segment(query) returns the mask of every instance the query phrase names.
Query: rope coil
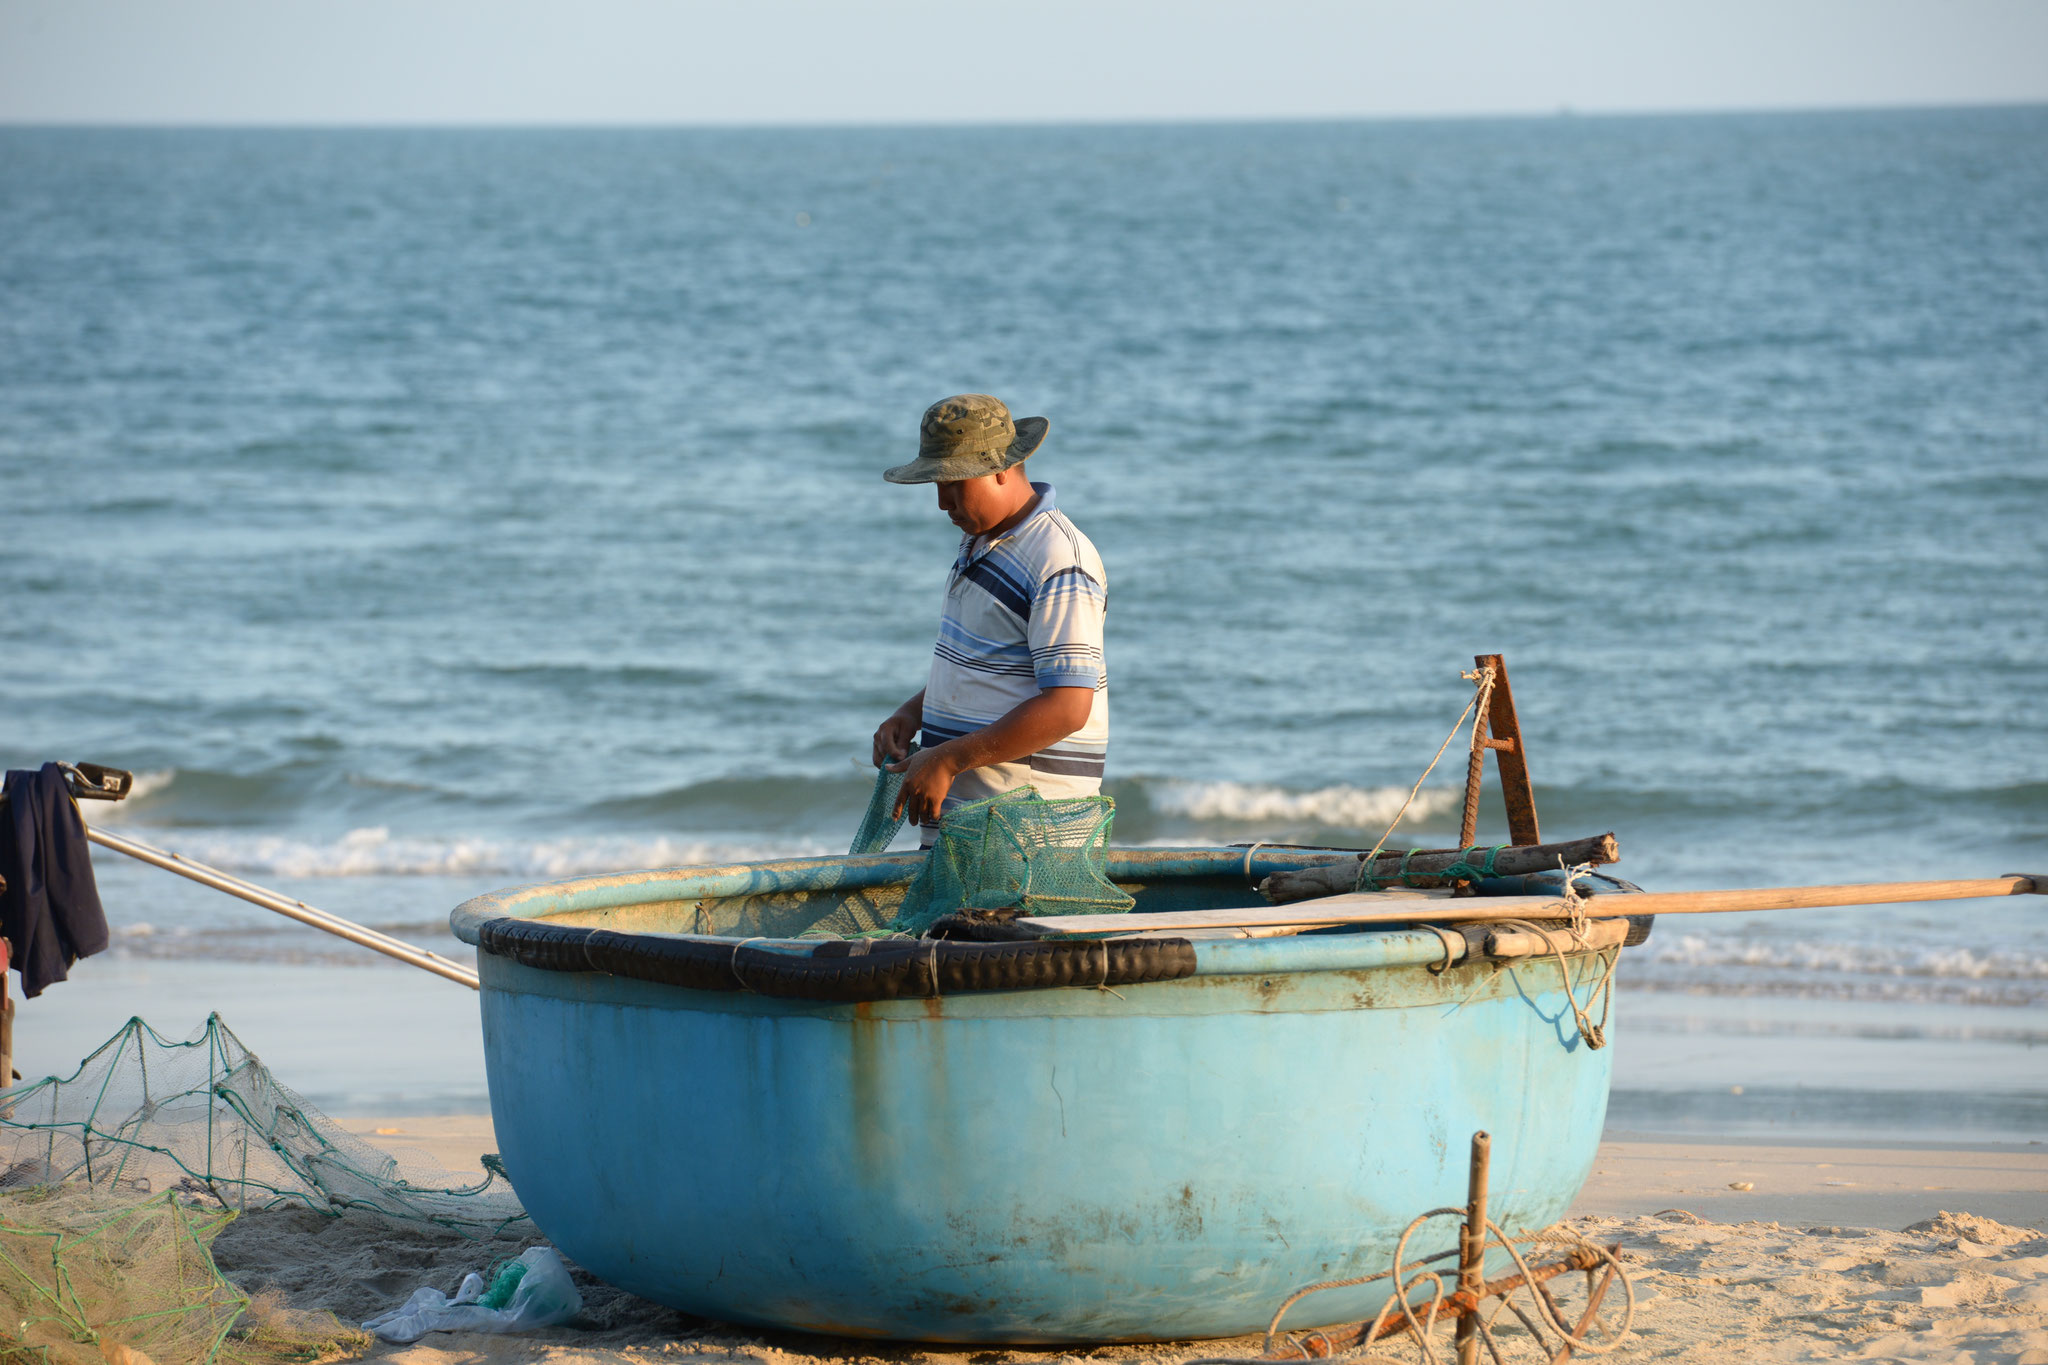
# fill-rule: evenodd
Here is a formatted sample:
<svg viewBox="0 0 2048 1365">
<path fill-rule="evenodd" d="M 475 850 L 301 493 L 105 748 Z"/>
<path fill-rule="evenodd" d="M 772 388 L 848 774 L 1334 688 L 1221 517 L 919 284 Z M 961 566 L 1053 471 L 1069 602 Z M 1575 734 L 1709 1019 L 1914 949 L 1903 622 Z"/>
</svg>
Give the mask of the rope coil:
<svg viewBox="0 0 2048 1365">
<path fill-rule="evenodd" d="M 1533 933 L 1541 939 L 1559 963 L 1563 986 L 1579 1035 L 1592 1051 L 1606 1047 L 1605 1027 L 1611 1015 L 1613 983 L 1621 948 L 1603 949 L 1597 955 L 1601 965 L 1600 977 L 1587 994 L 1583 1007 L 1579 1001 L 1565 947 L 1554 938 L 1551 929 L 1523 919 L 1495 920 L 1493 925 Z M 1576 890 L 1576 880 L 1592 871 L 1590 863 L 1563 869 L 1565 881 L 1562 903 L 1568 923 L 1566 928 L 1569 937 L 1584 945 L 1590 921 L 1585 909 L 1587 898 Z M 1597 996 L 1600 1003 L 1600 1017 L 1597 1023 L 1588 1017 Z"/>
<path fill-rule="evenodd" d="M 1491 1330 L 1501 1313 L 1512 1311 L 1547 1358 L 1562 1350 L 1604 1355 L 1620 1347 L 1630 1334 L 1637 1304 L 1632 1281 L 1615 1248 L 1605 1247 L 1556 1226 L 1511 1237 L 1497 1223 L 1487 1218 L 1481 1251 L 1505 1249 L 1523 1282 L 1507 1290 L 1489 1315 L 1472 1306 L 1480 1336 L 1496 1363 L 1504 1358 Z M 1455 1248 L 1405 1262 L 1407 1246 L 1417 1231 L 1430 1220 L 1443 1217 L 1468 1218 L 1467 1208 L 1446 1206 L 1430 1210 L 1414 1218 L 1401 1233 L 1388 1269 L 1371 1274 L 1319 1282 L 1299 1288 L 1280 1305 L 1267 1328 L 1260 1357 L 1217 1357 L 1194 1361 L 1190 1365 L 1240 1365 L 1338 1354 L 1327 1329 L 1303 1334 L 1288 1343 L 1296 1355 L 1279 1355 L 1281 1323 L 1295 1304 L 1316 1293 L 1391 1279 L 1393 1291 L 1363 1333 L 1362 1350 L 1345 1358 L 1360 1365 L 1405 1365 L 1375 1347 L 1397 1310 L 1426 1365 L 1438 1365 L 1440 1357 L 1429 1337 L 1447 1301 L 1442 1276 L 1428 1267 L 1460 1256 Z M 1519 1246 L 1539 1243 L 1559 1247 L 1594 1262 L 1585 1268 L 1590 1294 L 1593 1274 L 1604 1266 L 1620 1284 L 1626 1300 L 1619 1325 L 1600 1342 L 1566 1324 L 1556 1301 L 1536 1277 Z M 1536 1306 L 1534 1319 L 1514 1300 L 1525 1288 Z M 1422 1288 L 1430 1294 L 1419 1314 L 1413 1300 Z M 1590 1311 L 1583 1322 L 1589 1334 L 1597 1324 Z M 1307 1349 L 1312 1340 L 1323 1347 L 1319 1353 Z M 1554 1349 L 1545 1339 L 1548 1333 L 1559 1340 Z"/>
</svg>

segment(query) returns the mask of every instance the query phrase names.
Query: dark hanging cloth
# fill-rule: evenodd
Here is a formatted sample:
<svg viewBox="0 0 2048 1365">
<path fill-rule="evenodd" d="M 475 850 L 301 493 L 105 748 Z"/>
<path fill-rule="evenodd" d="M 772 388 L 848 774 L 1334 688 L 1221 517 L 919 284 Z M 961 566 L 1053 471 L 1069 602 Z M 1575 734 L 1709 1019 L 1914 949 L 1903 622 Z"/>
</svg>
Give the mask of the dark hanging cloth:
<svg viewBox="0 0 2048 1365">
<path fill-rule="evenodd" d="M 9 770 L 4 779 L 5 804 L 0 804 L 0 874 L 7 886 L 0 894 L 0 932 L 9 942 L 13 964 L 21 974 L 23 995 L 33 998 L 52 982 L 64 980 L 74 961 L 106 949 L 110 937 L 93 875 L 84 825 L 59 764 L 52 762 L 37 771 Z"/>
</svg>

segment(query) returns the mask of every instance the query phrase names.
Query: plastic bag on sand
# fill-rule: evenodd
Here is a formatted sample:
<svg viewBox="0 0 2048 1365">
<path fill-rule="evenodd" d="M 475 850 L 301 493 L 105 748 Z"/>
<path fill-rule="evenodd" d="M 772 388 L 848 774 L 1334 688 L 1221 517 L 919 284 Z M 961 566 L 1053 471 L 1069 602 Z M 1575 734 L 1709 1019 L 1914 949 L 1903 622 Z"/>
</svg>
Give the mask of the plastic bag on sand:
<svg viewBox="0 0 2048 1365">
<path fill-rule="evenodd" d="M 388 1341 L 408 1344 L 433 1331 L 507 1333 L 566 1323 L 581 1311 L 582 1301 L 560 1256 L 552 1247 L 534 1247 L 502 1270 L 490 1287 L 477 1273 L 466 1276 L 453 1299 L 434 1288 L 420 1288 L 399 1308 L 366 1321 L 361 1326 Z"/>
</svg>

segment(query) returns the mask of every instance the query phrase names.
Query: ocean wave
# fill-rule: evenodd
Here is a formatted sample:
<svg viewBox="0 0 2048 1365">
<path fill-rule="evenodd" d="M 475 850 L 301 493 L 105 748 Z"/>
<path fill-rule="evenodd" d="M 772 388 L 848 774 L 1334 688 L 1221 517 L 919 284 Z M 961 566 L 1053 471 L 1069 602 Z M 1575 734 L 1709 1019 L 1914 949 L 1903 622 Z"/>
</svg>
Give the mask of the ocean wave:
<svg viewBox="0 0 2048 1365">
<path fill-rule="evenodd" d="M 244 772 L 188 767 L 135 770 L 129 795 L 119 802 L 87 801 L 78 803 L 88 825 L 119 825 L 257 826 L 276 821 L 287 813 L 303 809 L 313 800 L 341 801 L 337 786 L 368 785 L 361 776 L 336 767 L 331 773 L 318 763 L 296 767 Z M 392 784 L 377 794 L 388 802 Z"/>
<path fill-rule="evenodd" d="M 92 824 L 148 824 L 253 830 L 285 821 L 387 824 L 417 810 L 485 830 L 531 812 L 499 782 L 474 785 L 423 781 L 334 753 L 253 772 L 178 766 L 138 771 L 131 796 L 121 803 L 85 802 L 85 815 Z M 1547 825 L 1594 832 L 1629 820 L 1639 827 L 1723 828 L 1768 813 L 1783 821 L 1825 813 L 1829 823 L 1918 819 L 1930 811 L 1998 818 L 2039 811 L 2048 800 L 2048 783 L 2020 782 L 1951 789 L 1890 780 L 1855 784 L 1809 774 L 1759 792 L 1748 787 L 1595 781 L 1539 785 L 1536 795 Z M 585 830 L 596 832 L 759 831 L 765 836 L 822 838 L 844 824 L 849 833 L 867 796 L 869 773 L 838 770 L 714 775 L 605 796 L 561 813 Z M 1377 837 L 1408 797 L 1406 785 L 1294 784 L 1198 779 L 1157 772 L 1111 777 L 1105 789 L 1118 800 L 1119 830 L 1145 842 L 1192 823 L 1217 827 L 1230 838 L 1286 837 L 1314 832 Z M 1446 824 L 1460 807 L 1461 791 L 1446 783 L 1419 792 L 1402 825 Z M 1490 772 L 1482 819 L 1498 816 L 1498 783 Z"/>
<path fill-rule="evenodd" d="M 98 800 L 77 802 L 87 824 L 98 825 L 119 823 L 144 802 L 170 789 L 179 774 L 175 768 L 135 771 L 128 796 L 120 802 Z"/>
<path fill-rule="evenodd" d="M 645 828 L 651 823 L 714 824 L 729 829 L 757 825 L 784 835 L 798 829 L 829 827 L 842 816 L 850 833 L 867 795 L 871 774 L 718 776 L 661 789 L 599 799 L 577 812 L 578 822 Z M 1408 787 L 1336 784 L 1304 789 L 1264 783 L 1143 776 L 1111 780 L 1107 789 L 1120 801 L 1120 815 L 1238 826 L 1308 826 L 1378 833 L 1400 812 Z M 129 799 L 120 803 L 90 802 L 81 806 L 90 823 L 111 825 L 124 822 L 186 825 L 201 831 L 220 824 L 245 827 L 250 817 L 277 811 L 282 788 L 276 776 L 168 768 L 138 772 Z M 1418 824 L 1459 810 L 1461 791 L 1448 787 L 1429 787 L 1417 793 L 1402 823 Z M 338 780 L 348 787 L 435 796 L 442 804 L 460 803 L 460 795 L 413 783 L 344 772 Z"/>
<path fill-rule="evenodd" d="M 728 829 L 752 821 L 778 829 L 786 829 L 793 823 L 829 824 L 836 819 L 843 821 L 849 837 L 859 820 L 873 782 L 873 768 L 864 766 L 859 773 L 842 771 L 816 776 L 773 774 L 710 778 L 668 788 L 602 799 L 583 808 L 583 818 L 643 826 L 651 822 L 716 823 Z"/>
<path fill-rule="evenodd" d="M 2022 951 L 1974 949 L 1956 945 L 1911 945 L 1866 941 L 1766 941 L 1687 934 L 1668 939 L 1652 938 L 1648 960 L 1665 967 L 1775 969 L 1794 972 L 1981 980 L 2048 981 L 2048 955 Z"/>
<path fill-rule="evenodd" d="M 1197 821 L 1227 823 L 1293 822 L 1340 828 L 1380 828 L 1391 822 L 1409 796 L 1409 788 L 1335 785 L 1308 790 L 1297 790 L 1275 785 L 1220 781 L 1152 779 L 1140 782 L 1153 812 Z M 1403 823 L 1423 821 L 1460 808 L 1463 793 L 1451 788 L 1426 788 L 1415 795 Z"/>
<path fill-rule="evenodd" d="M 526 840 L 465 837 L 394 836 L 387 827 L 356 828 L 338 839 L 327 841 L 237 833 L 178 831 L 164 841 L 186 856 L 237 874 L 289 877 L 416 876 L 500 876 L 540 880 L 634 869 L 703 865 L 823 854 L 835 851 L 814 841 L 732 841 L 661 837 L 579 836 Z"/>
<path fill-rule="evenodd" d="M 391 959 L 345 940 L 282 921 L 263 923 L 164 926 L 142 923 L 113 926 L 109 955 L 122 960 L 226 962 L 359 967 L 390 967 L 398 965 Z M 375 922 L 367 917 L 364 925 L 468 966 L 475 963 L 474 949 L 454 939 L 444 918 L 430 921 Z"/>
</svg>

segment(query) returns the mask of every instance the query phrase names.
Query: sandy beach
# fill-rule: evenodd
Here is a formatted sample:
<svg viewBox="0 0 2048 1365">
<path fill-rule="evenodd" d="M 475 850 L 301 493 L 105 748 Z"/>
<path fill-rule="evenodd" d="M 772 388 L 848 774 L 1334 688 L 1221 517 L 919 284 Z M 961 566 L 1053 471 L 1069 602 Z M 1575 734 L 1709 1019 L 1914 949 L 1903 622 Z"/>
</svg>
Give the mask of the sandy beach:
<svg viewBox="0 0 2048 1365">
<path fill-rule="evenodd" d="M 1705 1142 L 1622 1134 L 1602 1144 L 1594 1173 L 1570 1218 L 1572 1230 L 1602 1243 L 1621 1243 L 1637 1289 L 1636 1333 L 1617 1358 L 1680 1361 L 1896 1360 L 2048 1365 L 2048 1146 L 1924 1146 Z M 659 1359 L 843 1365 L 873 1361 L 984 1365 L 1056 1359 L 1179 1362 L 1258 1352 L 1257 1339 L 1047 1351 L 886 1344 L 733 1328 L 661 1308 L 578 1274 L 586 1309 L 577 1323 L 513 1338 L 438 1333 L 410 1346 L 377 1345 L 371 1357 L 414 1365 L 468 1365 L 472 1362 L 627 1365 Z M 485 1244 L 365 1218 L 329 1220 L 301 1212 L 246 1215 L 223 1234 L 215 1249 L 223 1269 L 247 1290 L 279 1292 L 293 1308 L 330 1310 L 351 1322 L 395 1304 L 421 1284 L 451 1289 L 465 1271 L 484 1269 L 526 1245 L 514 1238 Z M 492 1148 L 487 1116 L 356 1118 L 345 1125 L 383 1146 L 425 1154 L 454 1169 L 476 1169 L 477 1154 Z"/>
</svg>

